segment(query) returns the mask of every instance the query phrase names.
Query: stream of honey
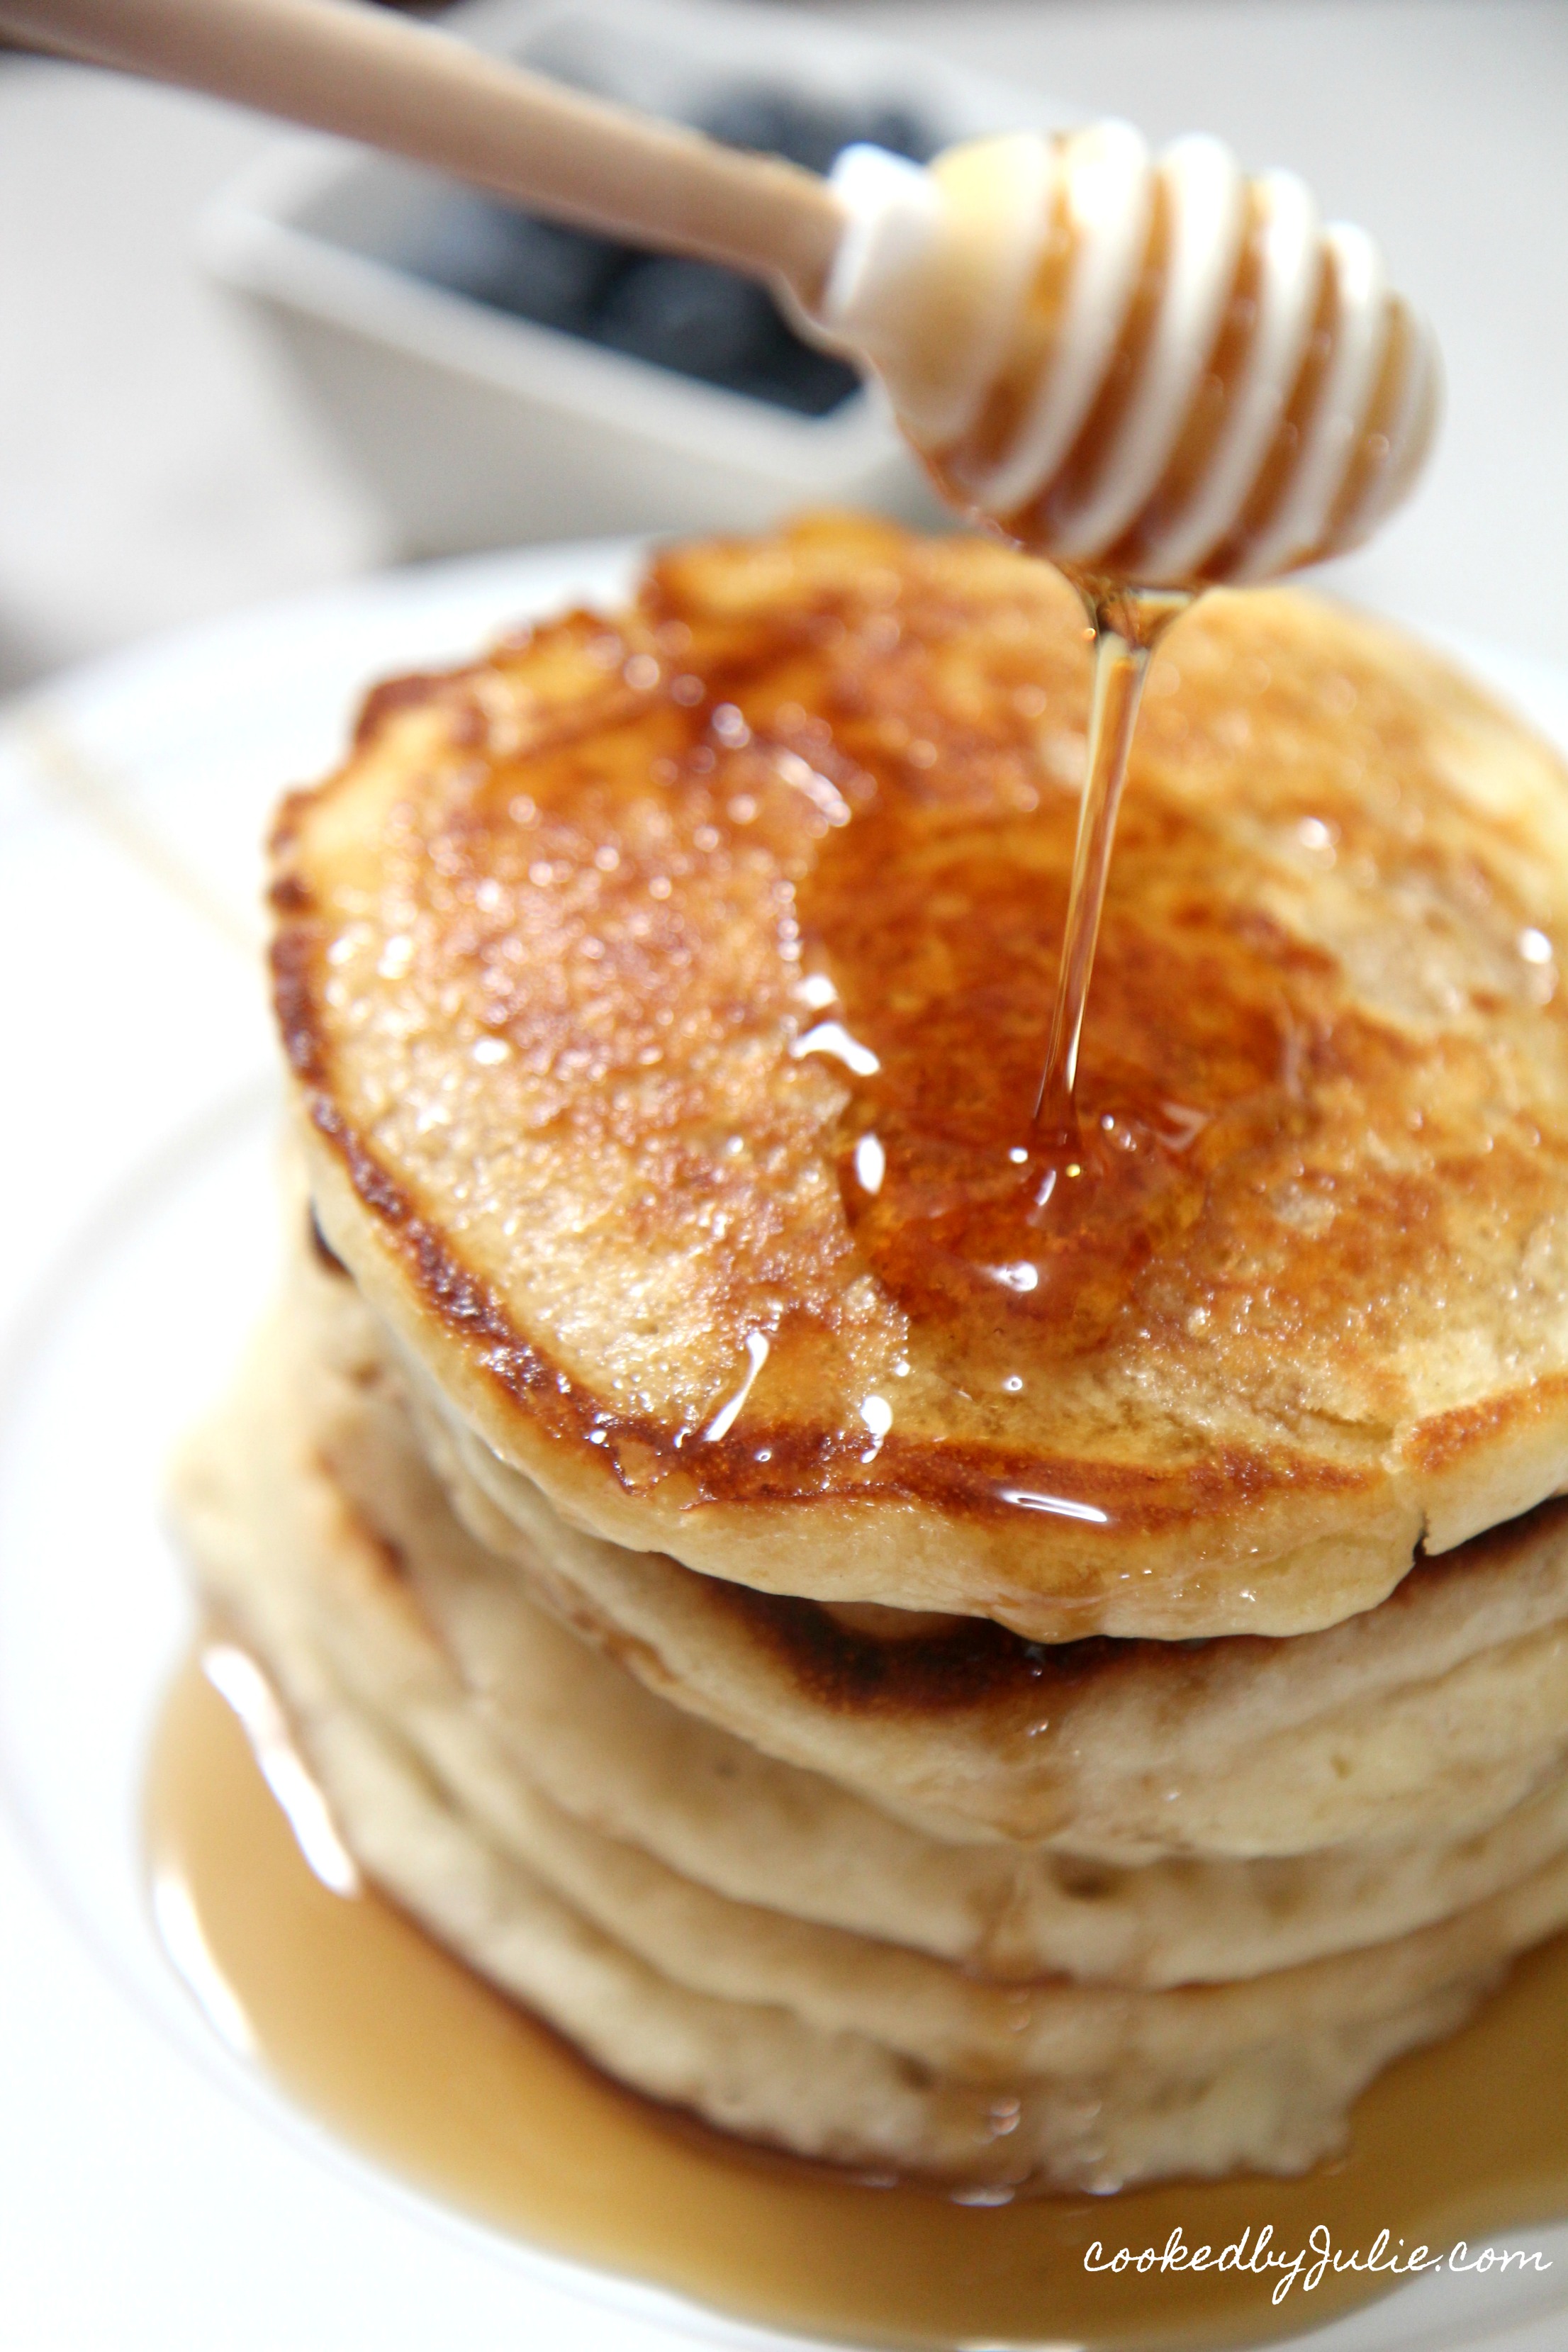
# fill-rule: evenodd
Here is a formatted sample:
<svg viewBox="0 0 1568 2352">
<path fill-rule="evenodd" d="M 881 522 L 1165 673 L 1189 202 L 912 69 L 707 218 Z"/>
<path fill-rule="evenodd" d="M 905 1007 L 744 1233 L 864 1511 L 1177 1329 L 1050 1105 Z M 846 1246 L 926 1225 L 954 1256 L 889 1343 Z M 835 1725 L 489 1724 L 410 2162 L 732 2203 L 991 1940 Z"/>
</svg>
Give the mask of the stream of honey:
<svg viewBox="0 0 1568 2352">
<path fill-rule="evenodd" d="M 1384 2263 L 1505 2230 L 1528 2252 L 1531 2226 L 1568 2213 L 1568 1938 L 1529 1956 L 1465 2031 L 1393 2066 L 1359 2102 L 1346 2154 L 1299 2180 L 1256 2178 L 975 2207 L 911 2186 L 872 2186 L 750 2149 L 624 2092 L 445 1952 L 384 1898 L 333 1892 L 312 1874 L 228 1709 L 193 1657 L 168 1694 L 146 1790 L 148 1854 L 159 1916 L 184 1922 L 175 1960 L 210 2004 L 217 1984 L 233 2039 L 240 2019 L 256 2059 L 289 2095 L 375 2162 L 454 2208 L 542 2249 L 678 2291 L 743 2319 L 837 2340 L 921 2347 L 1079 2346 L 1213 2352 L 1312 2327 L 1398 2283 L 1389 2269 L 1328 2269 L 1310 2290 L 1303 2272 L 1277 2305 L 1278 2269 L 1240 2267 L 1262 2251 L 1311 2252 L 1313 2231 L 1363 2263 L 1385 2231 Z M 1089 2270 L 1085 2255 L 1165 2249 L 1176 2231 L 1186 2250 L 1243 2248 L 1226 2270 Z"/>
<path fill-rule="evenodd" d="M 1030 1358 L 1079 1352 L 1100 1338 L 1149 1256 L 1193 1213 L 1204 1178 L 1185 1153 L 1210 1114 L 1171 1102 L 1159 1081 L 1121 1086 L 1085 1110 L 1079 1098 L 1079 1054 L 1122 797 L 1149 666 L 1166 632 L 1192 604 L 1197 590 L 1142 588 L 1068 573 L 1089 621 L 1093 651 L 1085 762 L 1055 974 L 1031 1078 L 1034 1101 L 1002 1077 L 997 1003 L 1008 965 L 1001 941 L 1003 905 L 1023 887 L 1037 936 L 1041 894 L 1016 822 L 971 845 L 963 925 L 980 927 L 990 1052 L 975 1054 L 976 1005 L 953 986 L 942 1013 L 951 1030 L 968 1024 L 961 1061 L 926 1034 L 911 1041 L 930 1071 L 926 1085 L 910 1084 L 909 1029 L 933 1030 L 929 1006 L 916 1024 L 889 1017 L 903 986 L 897 947 L 913 926 L 892 910 L 886 880 L 860 873 L 853 839 L 833 845 L 801 907 L 825 947 L 840 1001 L 855 1003 L 856 1036 L 876 1038 L 869 1062 L 889 1078 L 866 1088 L 847 1123 L 843 1196 L 861 1249 L 919 1330 L 962 1331 L 983 1389 L 1016 1391 L 1015 1320 L 1026 1320 Z M 882 873 L 901 869 L 921 822 L 904 794 L 889 796 L 910 839 L 882 849 Z M 982 1107 L 960 1101 L 957 1070 L 993 1065 L 992 1100 Z M 871 900 L 886 910 L 874 936 L 861 908 Z"/>
<path fill-rule="evenodd" d="M 1106 1265 L 1131 1265 L 1152 1242 L 1161 1213 L 1159 1196 L 1171 1192 L 1167 1135 L 1160 1121 L 1124 1108 L 1109 1133 L 1099 1120 L 1080 1120 L 1077 1087 L 1079 1052 L 1119 816 L 1149 664 L 1163 636 L 1192 603 L 1194 591 L 1146 589 L 1074 578 L 1093 633 L 1093 673 L 1085 767 L 1047 1045 L 1026 1148 L 1014 1150 L 948 1221 L 958 1228 L 960 1254 L 993 1278 L 1000 1267 L 1062 1331 L 1071 1331 Z"/>
<path fill-rule="evenodd" d="M 1114 583 L 1087 581 L 1077 583 L 1094 632 L 1094 667 L 1086 764 L 1049 1041 L 1035 1109 L 1036 1133 L 1069 1146 L 1077 1141 L 1076 1088 L 1079 1055 L 1118 817 L 1149 663 L 1163 634 L 1192 602 L 1192 591 L 1120 588 Z"/>
</svg>

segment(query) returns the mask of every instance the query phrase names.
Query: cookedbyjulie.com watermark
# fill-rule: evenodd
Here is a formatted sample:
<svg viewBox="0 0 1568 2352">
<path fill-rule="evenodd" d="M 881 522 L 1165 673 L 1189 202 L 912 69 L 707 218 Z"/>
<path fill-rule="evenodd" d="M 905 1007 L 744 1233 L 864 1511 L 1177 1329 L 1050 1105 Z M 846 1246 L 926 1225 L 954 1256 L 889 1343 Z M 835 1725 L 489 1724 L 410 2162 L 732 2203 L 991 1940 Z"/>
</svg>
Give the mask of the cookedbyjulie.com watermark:
<svg viewBox="0 0 1568 2352">
<path fill-rule="evenodd" d="M 1292 2250 L 1274 2245 L 1274 2225 L 1266 2223 L 1254 2239 L 1250 2227 L 1218 2252 L 1207 2244 L 1189 2248 L 1178 2223 L 1163 2248 L 1132 2249 L 1123 2246 L 1109 2255 L 1099 2240 L 1085 2251 L 1084 2269 L 1094 2273 L 1247 2273 L 1264 2279 L 1277 2273 L 1270 2302 L 1279 2305 L 1298 2284 L 1310 2294 L 1331 2273 L 1360 2273 L 1396 2279 L 1428 2272 L 1475 2273 L 1550 2270 L 1552 2262 L 1542 2252 L 1482 2246 L 1472 2255 L 1464 2240 L 1440 2252 L 1422 2243 L 1405 2252 L 1405 2242 L 1383 2229 L 1368 2249 L 1337 2247 L 1327 2226 L 1320 2223 L 1310 2232 L 1305 2245 Z"/>
</svg>

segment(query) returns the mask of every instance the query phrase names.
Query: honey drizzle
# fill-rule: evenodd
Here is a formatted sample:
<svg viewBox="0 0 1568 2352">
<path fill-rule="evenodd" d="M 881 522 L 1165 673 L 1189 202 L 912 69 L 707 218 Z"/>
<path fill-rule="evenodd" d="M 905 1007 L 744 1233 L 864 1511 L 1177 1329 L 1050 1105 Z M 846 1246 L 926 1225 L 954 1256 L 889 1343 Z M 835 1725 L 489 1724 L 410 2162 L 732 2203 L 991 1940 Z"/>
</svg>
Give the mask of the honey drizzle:
<svg viewBox="0 0 1568 2352">
<path fill-rule="evenodd" d="M 1077 1139 L 1076 1084 L 1080 1041 L 1120 806 L 1149 663 L 1164 633 L 1192 603 L 1194 591 L 1147 589 L 1069 574 L 1088 611 L 1094 635 L 1093 685 L 1086 764 L 1049 1044 L 1033 1114 L 1036 1134 L 1071 1145 Z"/>
<path fill-rule="evenodd" d="M 1472 2023 L 1447 2042 L 1397 2063 L 1362 2098 L 1346 2154 L 1300 2180 L 1237 2179 L 977 2208 L 910 2185 L 874 2186 L 750 2148 L 623 2091 L 445 1952 L 379 1895 L 335 1893 L 311 1874 L 232 1716 L 193 1657 L 170 1690 L 150 1761 L 146 1815 L 150 1874 L 201 1938 L 202 1963 L 279 2087 L 386 2169 L 493 2228 L 551 2252 L 661 2285 L 750 2321 L 843 2341 L 921 2347 L 1083 2344 L 1106 2352 L 1210 2352 L 1316 2326 L 1392 2285 L 1387 2274 L 1342 2272 L 1271 2305 L 1275 2273 L 1086 2272 L 1086 2249 L 1163 2247 L 1178 2225 L 1187 2246 L 1221 2249 L 1272 2225 L 1276 2245 L 1299 2247 L 1321 2223 L 1339 2248 L 1368 2250 L 1382 2228 L 1408 2249 L 1510 2230 L 1530 2249 L 1529 2226 L 1568 2212 L 1568 1938 L 1526 1958 Z"/>
<path fill-rule="evenodd" d="M 1148 1093 L 1121 1098 L 1086 1125 L 1077 1098 L 1079 1051 L 1120 811 L 1148 666 L 1165 634 L 1200 592 L 1147 588 L 1067 572 L 1091 625 L 1093 654 L 1086 758 L 1046 1057 L 1028 1120 L 1022 1103 L 1007 1114 L 1011 1135 L 956 1153 L 930 1138 L 906 1134 L 890 1150 L 877 1137 L 875 1201 L 847 1173 L 845 1202 L 860 1244 L 889 1290 L 910 1313 L 917 1351 L 923 1325 L 965 1328 L 985 1385 L 1020 1386 L 1014 1317 L 994 1318 L 998 1284 L 1030 1321 L 1028 1357 L 1080 1352 L 1101 1339 L 1140 1269 L 1192 1212 L 1202 1180 L 1181 1158 L 1204 1118 Z M 991 1328 L 1000 1344 L 973 1350 L 973 1338 Z M 850 1118 L 850 1145 L 873 1129 Z M 1096 1510 L 1081 1523 L 1110 1526 L 1109 1515 Z"/>
</svg>

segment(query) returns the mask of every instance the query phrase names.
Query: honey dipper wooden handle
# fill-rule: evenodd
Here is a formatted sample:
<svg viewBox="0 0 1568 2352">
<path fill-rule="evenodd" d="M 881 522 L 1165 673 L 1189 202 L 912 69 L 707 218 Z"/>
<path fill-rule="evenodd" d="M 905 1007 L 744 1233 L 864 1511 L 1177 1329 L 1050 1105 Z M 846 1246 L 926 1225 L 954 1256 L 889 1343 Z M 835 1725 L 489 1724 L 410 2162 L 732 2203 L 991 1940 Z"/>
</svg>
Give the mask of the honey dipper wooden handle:
<svg viewBox="0 0 1568 2352">
<path fill-rule="evenodd" d="M 547 214 L 648 246 L 702 257 L 785 283 L 808 309 L 819 297 L 844 222 L 825 181 L 791 164 L 739 152 L 619 106 L 588 97 L 477 50 L 449 35 L 399 19 L 353 0 L 0 0 L 0 27 L 37 46 L 237 101 L 263 111 L 386 149 Z"/>
</svg>

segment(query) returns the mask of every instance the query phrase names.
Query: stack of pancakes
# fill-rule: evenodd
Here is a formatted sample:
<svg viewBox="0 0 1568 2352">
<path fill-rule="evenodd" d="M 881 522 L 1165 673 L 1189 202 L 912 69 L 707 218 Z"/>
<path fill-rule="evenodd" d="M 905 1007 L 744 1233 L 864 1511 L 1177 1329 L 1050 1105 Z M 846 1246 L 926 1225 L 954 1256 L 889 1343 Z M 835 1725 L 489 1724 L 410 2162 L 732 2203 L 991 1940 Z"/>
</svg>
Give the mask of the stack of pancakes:
<svg viewBox="0 0 1568 2352">
<path fill-rule="evenodd" d="M 1429 656 L 1324 605 L 1276 591 L 1205 598 L 1156 661 L 1123 814 L 1084 1044 L 1074 1159 L 1029 1130 L 1062 928 L 1089 682 L 1080 607 L 1053 573 L 993 546 L 833 518 L 661 558 L 624 614 L 570 614 L 467 669 L 380 688 L 343 770 L 286 804 L 277 837 L 277 998 L 304 1140 L 288 1292 L 228 1410 L 182 1465 L 180 1505 L 206 1595 L 270 1670 L 354 1853 L 434 1933 L 628 2083 L 743 2136 L 869 2172 L 926 2174 L 972 2195 L 1310 2164 L 1342 2141 L 1352 2099 L 1392 2057 L 1457 2026 L 1517 1952 L 1568 1922 L 1568 1507 L 1547 1500 L 1568 1480 L 1568 1036 L 1553 942 L 1568 936 L 1568 776 L 1546 750 Z"/>
</svg>

